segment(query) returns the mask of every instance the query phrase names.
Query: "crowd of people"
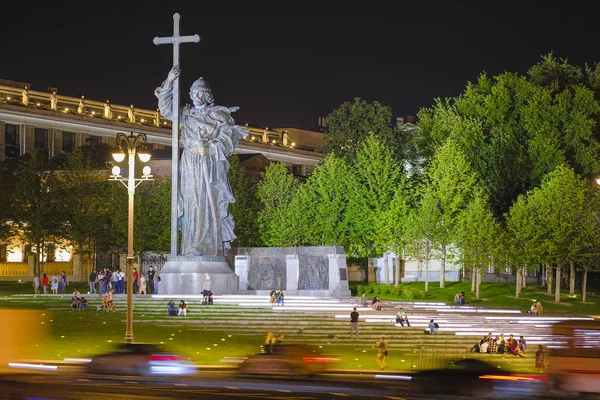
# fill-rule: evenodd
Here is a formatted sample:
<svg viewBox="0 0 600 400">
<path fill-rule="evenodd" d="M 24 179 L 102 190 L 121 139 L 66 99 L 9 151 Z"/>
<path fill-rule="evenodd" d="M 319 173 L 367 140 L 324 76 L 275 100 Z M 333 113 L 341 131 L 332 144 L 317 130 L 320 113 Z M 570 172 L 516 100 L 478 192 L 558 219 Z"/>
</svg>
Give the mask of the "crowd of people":
<svg viewBox="0 0 600 400">
<path fill-rule="evenodd" d="M 487 353 L 492 354 L 510 354 L 524 358 L 528 358 L 525 354 L 527 347 L 527 343 L 524 337 L 520 336 L 518 340 L 514 338 L 513 334 L 510 334 L 508 338 L 505 338 L 504 332 L 494 338 L 492 332 L 490 332 L 482 338 L 479 343 L 477 343 L 471 348 L 471 352 Z"/>
</svg>

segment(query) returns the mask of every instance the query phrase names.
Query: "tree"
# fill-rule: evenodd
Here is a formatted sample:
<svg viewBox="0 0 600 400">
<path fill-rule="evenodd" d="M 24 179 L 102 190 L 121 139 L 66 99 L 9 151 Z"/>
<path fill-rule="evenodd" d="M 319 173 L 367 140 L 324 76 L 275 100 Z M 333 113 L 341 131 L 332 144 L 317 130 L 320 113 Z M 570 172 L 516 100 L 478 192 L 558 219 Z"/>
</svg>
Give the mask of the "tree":
<svg viewBox="0 0 600 400">
<path fill-rule="evenodd" d="M 397 288 L 400 278 L 400 259 L 404 257 L 407 247 L 409 239 L 408 231 L 411 212 L 413 210 L 414 204 L 411 182 L 405 176 L 397 186 L 388 210 L 382 214 L 381 218 L 378 220 L 379 224 L 376 230 L 378 237 L 377 242 L 386 244 L 396 255 L 395 279 L 394 283 Z"/>
<path fill-rule="evenodd" d="M 473 200 L 469 203 L 464 211 L 460 213 L 457 219 L 457 239 L 456 244 L 460 250 L 460 255 L 464 266 L 469 265 L 473 265 L 473 273 L 476 277 L 476 298 L 479 299 L 481 278 L 481 268 L 489 264 L 495 252 L 500 235 L 501 229 L 489 208 L 487 196 L 480 190 L 476 190 Z"/>
<path fill-rule="evenodd" d="M 531 193 L 520 195 L 505 217 L 507 234 L 505 244 L 503 247 L 504 253 L 503 260 L 518 269 L 517 277 L 519 277 L 522 269 L 529 265 L 537 265 L 541 263 L 545 264 L 549 263 L 548 255 L 543 247 L 542 231 L 539 227 L 541 221 L 534 205 L 530 198 Z M 515 295 L 518 299 L 520 291 L 520 283 L 517 279 Z M 551 278 L 551 272 L 548 277 Z M 551 283 L 547 286 L 551 287 Z"/>
<path fill-rule="evenodd" d="M 392 200 L 401 178 L 401 168 L 394 156 L 383 140 L 371 133 L 362 145 L 356 157 L 356 161 L 353 166 L 355 179 L 349 190 L 348 219 L 351 231 L 351 253 L 368 257 L 372 257 L 388 250 L 387 243 L 380 241 L 381 237 L 377 232 L 377 227 L 381 225 L 380 220 L 389 209 Z"/>
<path fill-rule="evenodd" d="M 287 169 L 283 163 L 276 162 L 270 164 L 262 176 L 262 178 L 257 187 L 257 197 L 260 202 L 260 210 L 258 214 L 258 220 L 260 228 L 261 239 L 265 245 L 278 247 L 284 245 L 284 237 L 282 227 L 286 226 L 289 222 L 286 218 L 289 214 L 289 207 L 298 189 L 299 183 Z"/>
<path fill-rule="evenodd" d="M 14 218 L 15 214 L 14 207 L 15 203 L 14 198 L 16 184 L 18 180 L 18 173 L 19 160 L 10 158 L 0 162 L 0 186 L 3 190 L 0 190 L 0 203 L 3 207 L 0 207 L 0 243 L 7 247 L 13 241 L 11 240 L 15 233 L 13 228 L 15 223 Z"/>
<path fill-rule="evenodd" d="M 512 73 L 505 73 L 491 78 L 482 73 L 476 83 L 469 83 L 461 96 L 445 100 L 437 99 L 433 107 L 422 109 L 419 113 L 419 135 L 423 136 L 424 155 L 432 154 L 449 139 L 453 139 L 468 158 L 482 186 L 490 196 L 491 206 L 497 218 L 501 219 L 519 195 L 540 185 L 544 176 L 552 171 L 559 165 L 566 164 L 582 175 L 594 173 L 599 167 L 598 157 L 600 146 L 594 130 L 596 119 L 600 110 L 593 91 L 583 86 L 575 86 L 564 89 L 541 86 L 523 76 Z"/>
<path fill-rule="evenodd" d="M 407 226 L 407 242 L 406 246 L 408 258 L 417 260 L 420 265 L 425 267 L 425 291 L 428 291 L 429 279 L 429 261 L 436 256 L 435 238 L 441 222 L 442 216 L 437 204 L 437 199 L 429 192 L 422 193 L 419 201 L 418 208 L 412 210 L 409 216 Z"/>
<path fill-rule="evenodd" d="M 556 266 L 556 279 L 555 302 L 560 303 L 560 284 L 561 270 L 563 266 L 570 265 L 586 260 L 583 256 L 585 249 L 589 247 L 590 233 L 590 222 L 586 213 L 587 187 L 583 180 L 574 170 L 566 166 L 559 166 L 551 173 L 546 176 L 541 187 L 531 191 L 528 201 L 535 211 L 538 224 L 536 228 L 540 233 L 541 241 L 540 251 L 544 251 Z"/>
<path fill-rule="evenodd" d="M 109 233 L 107 209 L 111 208 L 108 185 L 105 175 L 92 169 L 91 161 L 82 150 L 77 150 L 67 156 L 59 174 L 59 182 L 61 189 L 58 193 L 60 206 L 67 222 L 65 239 L 68 239 L 83 256 L 92 259 L 97 249 L 97 244 L 102 243 Z"/>
<path fill-rule="evenodd" d="M 61 187 L 60 183 L 55 172 L 47 169 L 48 161 L 44 153 L 35 150 L 22 159 L 18 169 L 18 180 L 15 186 L 15 195 L 14 199 L 15 211 L 15 218 L 24 241 L 31 244 L 31 250 L 36 252 L 34 267 L 34 273 L 43 273 L 43 267 L 39 263 L 44 261 L 44 255 L 47 250 L 47 241 L 52 238 L 59 245 L 66 232 L 66 221 L 65 216 L 62 212 L 62 207 L 59 203 Z"/>
<path fill-rule="evenodd" d="M 229 180 L 236 203 L 230 204 L 229 211 L 233 218 L 235 225 L 235 230 L 236 238 L 233 243 L 237 247 L 255 247 L 261 245 L 261 241 L 258 221 L 259 203 L 256 196 L 257 184 L 257 179 L 246 174 L 244 168 L 240 162 L 239 154 L 235 153 L 230 157 Z"/>
<path fill-rule="evenodd" d="M 441 215 L 440 224 L 434 231 L 433 242 L 440 249 L 441 261 L 440 288 L 445 288 L 445 280 L 447 249 L 454 241 L 456 237 L 456 230 L 458 217 L 478 191 L 476 175 L 472 171 L 471 166 L 459 148 L 453 140 L 449 140 L 437 150 L 426 171 L 426 181 L 427 189 L 425 189 L 436 202 L 436 206 L 439 210 Z"/>
<path fill-rule="evenodd" d="M 354 175 L 350 168 L 344 160 L 334 154 L 330 154 L 315 169 L 301 186 L 297 197 L 302 209 L 299 211 L 303 218 L 305 242 L 312 245 L 331 246 L 342 246 L 349 247 L 349 238 L 347 212 L 349 197 L 349 191 L 353 184 Z"/>
<path fill-rule="evenodd" d="M 381 138 L 387 145 L 395 147 L 396 139 L 391 123 L 392 119 L 392 109 L 377 102 L 369 103 L 357 97 L 351 102 L 345 102 L 326 117 L 326 131 L 324 135 L 323 151 L 327 154 L 333 153 L 352 163 L 356 158 L 356 153 L 361 149 L 361 145 L 372 133 Z"/>
</svg>

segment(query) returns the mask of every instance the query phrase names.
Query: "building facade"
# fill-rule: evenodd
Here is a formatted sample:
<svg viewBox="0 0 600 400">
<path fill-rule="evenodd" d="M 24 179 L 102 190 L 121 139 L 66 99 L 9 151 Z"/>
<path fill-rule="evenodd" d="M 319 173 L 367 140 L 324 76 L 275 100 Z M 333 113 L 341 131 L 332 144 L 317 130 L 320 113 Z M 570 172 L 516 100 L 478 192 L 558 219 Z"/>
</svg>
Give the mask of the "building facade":
<svg viewBox="0 0 600 400">
<path fill-rule="evenodd" d="M 50 158 L 63 153 L 69 153 L 83 145 L 104 144 L 114 148 L 117 133 L 144 133 L 153 156 L 149 164 L 155 176 L 171 176 L 171 142 L 172 132 L 171 121 L 166 119 L 156 110 L 140 109 L 130 105 L 114 105 L 108 100 L 103 101 L 60 95 L 57 89 L 51 88 L 47 91 L 34 91 L 29 83 L 10 81 L 0 79 L 0 160 L 17 157 L 37 149 L 46 153 Z M 241 141 L 236 151 L 240 156 L 243 165 L 250 169 L 251 174 L 257 175 L 270 162 L 283 162 L 294 175 L 300 179 L 305 178 L 324 157 L 318 151 L 322 144 L 322 133 L 289 128 L 271 129 L 246 125 L 249 135 Z M 17 277 L 30 278 L 33 270 L 29 244 L 14 240 L 10 247 L 0 244 L 0 280 Z M 47 254 L 43 255 L 46 271 L 65 271 L 74 278 L 83 278 L 85 268 L 80 260 L 75 259 L 69 250 L 53 247 L 50 243 Z M 107 173 L 111 165 L 106 165 Z"/>
</svg>

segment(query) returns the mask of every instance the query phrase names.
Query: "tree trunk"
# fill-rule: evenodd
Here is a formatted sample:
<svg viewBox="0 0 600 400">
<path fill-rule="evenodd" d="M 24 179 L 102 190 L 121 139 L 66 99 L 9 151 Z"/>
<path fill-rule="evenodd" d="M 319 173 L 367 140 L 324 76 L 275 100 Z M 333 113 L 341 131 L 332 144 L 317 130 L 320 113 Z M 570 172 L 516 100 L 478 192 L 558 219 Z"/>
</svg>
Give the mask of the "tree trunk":
<svg viewBox="0 0 600 400">
<path fill-rule="evenodd" d="M 395 272 L 394 276 L 395 282 L 394 281 L 395 287 L 398 287 L 399 286 L 400 278 L 400 265 L 401 261 L 398 251 L 395 259 L 394 260 L 394 268 Z"/>
<path fill-rule="evenodd" d="M 429 278 L 428 274 L 429 270 L 429 263 L 427 259 L 425 262 L 425 291 L 427 292 L 428 290 Z"/>
<path fill-rule="evenodd" d="M 442 245 L 442 255 L 441 262 L 440 281 L 440 288 L 445 288 L 445 272 L 446 252 L 446 245 Z"/>
<path fill-rule="evenodd" d="M 584 303 L 586 302 L 587 292 L 587 277 L 588 269 L 586 268 L 584 268 L 583 276 L 582 289 L 582 302 Z"/>
<path fill-rule="evenodd" d="M 526 288 L 527 278 L 526 270 L 525 267 L 522 271 L 521 288 Z"/>
<path fill-rule="evenodd" d="M 481 267 L 477 267 L 476 272 L 477 272 L 476 281 L 476 299 L 479 299 L 480 297 L 480 293 L 481 275 Z"/>
<path fill-rule="evenodd" d="M 472 284 L 471 291 L 472 293 L 476 291 L 476 278 L 477 280 L 476 273 L 476 269 L 473 265 L 472 267 Z"/>
<path fill-rule="evenodd" d="M 550 295 L 552 294 L 552 283 L 553 267 L 549 264 L 546 265 L 547 283 L 547 294 Z"/>
<path fill-rule="evenodd" d="M 561 280 L 561 266 L 557 265 L 556 269 L 556 273 L 555 286 L 556 286 L 555 291 L 555 303 L 560 303 L 560 294 L 561 290 L 560 286 Z"/>
<path fill-rule="evenodd" d="M 384 282 L 386 286 L 389 285 L 389 266 L 388 255 L 388 251 L 386 250 L 383 255 L 384 257 L 383 264 Z"/>
<path fill-rule="evenodd" d="M 516 283 L 515 296 L 518 300 L 519 297 L 520 291 L 520 268 L 517 268 L 516 275 Z"/>
<path fill-rule="evenodd" d="M 575 292 L 575 281 L 576 283 L 575 276 L 575 266 L 574 262 L 571 262 L 570 265 L 570 271 L 569 280 L 570 278 L 569 285 L 569 294 L 573 295 Z"/>
</svg>

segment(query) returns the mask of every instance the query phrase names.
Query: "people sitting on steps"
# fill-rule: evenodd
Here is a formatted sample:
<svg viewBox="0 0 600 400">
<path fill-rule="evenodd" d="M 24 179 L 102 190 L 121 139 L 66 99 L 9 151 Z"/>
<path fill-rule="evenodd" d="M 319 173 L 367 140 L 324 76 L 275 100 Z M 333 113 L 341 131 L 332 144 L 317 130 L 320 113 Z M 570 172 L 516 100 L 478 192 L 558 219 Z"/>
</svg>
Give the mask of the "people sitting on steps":
<svg viewBox="0 0 600 400">
<path fill-rule="evenodd" d="M 465 296 L 464 292 L 460 292 L 456 294 L 454 298 L 454 302 L 460 305 L 464 305 L 465 303 Z"/>
</svg>

